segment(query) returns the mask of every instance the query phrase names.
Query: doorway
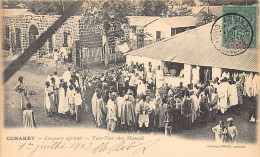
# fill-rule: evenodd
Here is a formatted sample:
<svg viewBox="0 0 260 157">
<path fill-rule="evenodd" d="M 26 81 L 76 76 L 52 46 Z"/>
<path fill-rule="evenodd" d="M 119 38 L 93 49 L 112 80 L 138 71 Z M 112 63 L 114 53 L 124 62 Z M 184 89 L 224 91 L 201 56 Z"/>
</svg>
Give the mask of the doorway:
<svg viewBox="0 0 260 157">
<path fill-rule="evenodd" d="M 212 67 L 210 67 L 200 66 L 199 74 L 200 78 L 200 82 L 202 83 L 206 83 L 207 81 L 212 80 Z"/>
<path fill-rule="evenodd" d="M 161 40 L 161 31 L 156 31 L 156 42 L 157 42 Z"/>
<path fill-rule="evenodd" d="M 16 40 L 16 47 L 17 49 L 21 48 L 21 29 L 19 28 L 15 28 Z"/>
<path fill-rule="evenodd" d="M 31 25 L 29 29 L 29 41 L 30 45 L 34 42 L 35 42 L 37 38 L 37 34 L 38 36 L 39 34 L 37 27 L 35 25 Z"/>
<path fill-rule="evenodd" d="M 81 67 L 81 59 L 80 46 L 80 41 L 75 41 L 76 57 L 76 65 L 77 67 Z"/>
</svg>

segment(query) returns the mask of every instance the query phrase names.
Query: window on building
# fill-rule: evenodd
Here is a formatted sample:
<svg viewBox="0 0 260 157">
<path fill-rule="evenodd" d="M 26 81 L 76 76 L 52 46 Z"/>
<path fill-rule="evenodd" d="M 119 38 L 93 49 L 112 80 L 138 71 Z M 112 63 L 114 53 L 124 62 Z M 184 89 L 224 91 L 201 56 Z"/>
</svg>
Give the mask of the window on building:
<svg viewBox="0 0 260 157">
<path fill-rule="evenodd" d="M 174 36 L 176 33 L 176 28 L 171 28 L 171 36 Z"/>
<path fill-rule="evenodd" d="M 64 32 L 64 44 L 63 42 L 64 46 L 63 44 L 64 47 L 68 47 L 68 33 Z"/>
<path fill-rule="evenodd" d="M 169 62 L 165 62 L 165 66 L 163 70 L 164 74 L 165 75 L 177 77 L 184 77 L 184 64 L 182 63 Z"/>
<path fill-rule="evenodd" d="M 9 39 L 9 27 L 7 26 L 5 26 L 5 38 Z"/>
</svg>

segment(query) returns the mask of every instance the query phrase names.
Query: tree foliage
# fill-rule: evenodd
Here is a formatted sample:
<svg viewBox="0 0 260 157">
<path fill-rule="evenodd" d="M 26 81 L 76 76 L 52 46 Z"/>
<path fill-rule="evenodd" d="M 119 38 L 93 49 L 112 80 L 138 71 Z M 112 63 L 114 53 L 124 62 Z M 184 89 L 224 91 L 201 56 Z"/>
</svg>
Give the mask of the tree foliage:
<svg viewBox="0 0 260 157">
<path fill-rule="evenodd" d="M 144 0 L 146 1 L 141 1 L 139 5 L 141 6 L 138 8 L 142 8 L 141 11 L 141 15 L 144 16 L 160 16 L 167 13 L 167 6 L 165 1 L 148 0 Z"/>
<path fill-rule="evenodd" d="M 105 32 L 107 36 L 111 35 L 109 33 L 113 32 L 114 34 L 113 33 L 114 36 L 119 37 L 123 36 L 123 32 L 122 27 L 121 29 L 122 24 L 128 23 L 128 20 L 126 16 L 131 13 L 130 11 L 131 7 L 132 7 L 130 3 L 122 1 L 116 3 L 113 1 L 108 1 L 104 2 L 100 1 L 101 2 L 96 2 L 86 3 L 86 5 L 82 8 L 84 8 L 83 15 L 87 24 L 93 25 L 97 25 L 102 24 Z M 110 30 L 113 29 L 113 31 Z"/>
<path fill-rule="evenodd" d="M 203 25 L 213 21 L 218 17 L 210 12 L 202 11 L 199 16 L 197 23 L 197 26 Z"/>
<path fill-rule="evenodd" d="M 257 4 L 258 1 L 256 0 L 199 0 L 205 4 L 209 4 L 211 6 L 217 6 L 228 5 L 232 5 L 243 6 Z"/>
<path fill-rule="evenodd" d="M 10 8 L 8 9 L 17 8 L 21 8 L 30 9 L 28 10 L 36 14 L 43 15 L 54 14 L 58 15 L 62 15 L 67 8 L 73 3 L 69 1 L 38 1 L 34 0 L 36 1 L 3 1 L 2 4 L 4 8 Z"/>
</svg>

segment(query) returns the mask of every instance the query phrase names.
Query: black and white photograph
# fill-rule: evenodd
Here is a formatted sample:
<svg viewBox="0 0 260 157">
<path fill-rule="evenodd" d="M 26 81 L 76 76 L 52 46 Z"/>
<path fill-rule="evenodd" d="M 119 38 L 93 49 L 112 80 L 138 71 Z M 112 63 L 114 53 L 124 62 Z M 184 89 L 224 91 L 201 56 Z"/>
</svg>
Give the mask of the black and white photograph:
<svg viewBox="0 0 260 157">
<path fill-rule="evenodd" d="M 257 0 L 80 0 L 70 1 L 62 0 L 24 1 L 2 0 L 1 13 L 2 37 L 1 57 L 2 63 L 2 120 L 1 128 L 5 131 L 19 129 L 30 132 L 43 129 L 60 130 L 72 129 L 77 136 L 88 137 L 88 130 L 95 130 L 97 135 L 99 131 L 112 135 L 128 135 L 127 140 L 142 140 L 147 136 L 154 138 L 165 137 L 167 141 L 176 138 L 187 141 L 198 141 L 211 142 L 216 146 L 237 148 L 233 145 L 258 145 L 258 116 L 259 72 L 258 65 L 259 5 Z M 33 148 L 32 143 L 21 143 L 13 150 L 20 152 L 32 149 L 28 156 L 39 156 L 35 153 L 43 148 Z M 4 140 L 15 142 L 23 142 L 25 138 L 20 135 L 5 136 Z M 162 139 L 155 145 L 151 144 L 148 148 L 160 154 L 160 149 L 156 149 Z M 85 135 L 76 132 L 80 129 L 85 130 Z M 143 156 L 148 146 L 141 148 Z M 44 135 L 37 140 L 47 140 Z M 57 140 L 51 137 L 47 142 Z M 113 149 L 108 145 L 106 149 Z M 98 140 L 91 136 L 93 141 Z"/>
</svg>

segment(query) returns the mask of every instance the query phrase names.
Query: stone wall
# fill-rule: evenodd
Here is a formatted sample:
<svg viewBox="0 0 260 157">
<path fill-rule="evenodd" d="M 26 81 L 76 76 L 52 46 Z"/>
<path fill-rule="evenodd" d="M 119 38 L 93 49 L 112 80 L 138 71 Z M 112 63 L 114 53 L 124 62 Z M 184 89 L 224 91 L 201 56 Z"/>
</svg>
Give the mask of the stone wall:
<svg viewBox="0 0 260 157">
<path fill-rule="evenodd" d="M 14 51 L 13 52 L 17 51 L 24 52 L 25 49 L 29 47 L 30 41 L 30 37 L 29 30 L 31 26 L 35 26 L 37 28 L 38 34 L 36 37 L 37 38 L 51 26 L 60 16 L 61 15 L 34 15 L 36 16 L 28 15 L 19 15 L 21 16 L 3 17 L 2 22 L 3 20 L 3 31 L 3 37 L 4 43 L 9 43 L 10 47 L 10 51 Z M 75 40 L 79 40 L 79 34 L 80 16 L 72 16 L 53 34 L 51 39 L 50 39 L 43 45 L 39 51 L 40 52 L 46 54 L 52 52 L 53 49 L 56 48 L 58 49 L 63 46 L 64 40 L 64 33 L 67 33 L 68 42 L 68 46 L 72 46 L 72 44 Z M 17 47 L 17 43 L 18 41 L 16 31 L 16 30 L 20 29 L 20 37 L 21 47 Z M 8 26 L 9 32 L 10 33 L 6 32 L 7 28 Z M 6 34 L 8 33 L 9 35 Z"/>
<path fill-rule="evenodd" d="M 101 23 L 95 25 L 86 23 L 86 18 L 82 16 L 72 16 L 51 36 L 38 51 L 37 55 L 43 55 L 47 54 L 52 53 L 54 49 L 58 49 L 63 46 L 67 47 L 72 50 L 72 54 L 73 60 L 74 65 L 82 67 L 86 67 L 90 65 L 99 65 L 104 63 L 105 56 L 104 55 L 104 43 L 107 41 L 109 49 L 108 55 L 109 63 L 115 62 L 119 60 L 118 57 L 123 58 L 119 55 L 115 55 L 115 49 L 116 41 L 112 29 L 108 37 L 104 38 L 103 24 Z M 60 18 L 60 15 L 18 15 L 20 16 L 2 17 L 3 27 L 3 41 L 5 49 L 9 45 L 8 49 L 12 52 L 19 52 L 23 53 L 29 46 L 31 42 L 35 40 L 44 32 L 51 26 L 55 23 L 54 22 Z M 16 33 L 17 31 L 21 33 Z M 19 37 L 20 43 L 18 40 Z"/>
</svg>

